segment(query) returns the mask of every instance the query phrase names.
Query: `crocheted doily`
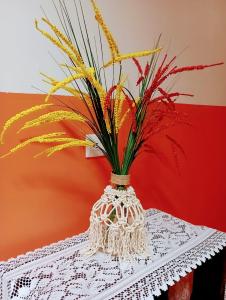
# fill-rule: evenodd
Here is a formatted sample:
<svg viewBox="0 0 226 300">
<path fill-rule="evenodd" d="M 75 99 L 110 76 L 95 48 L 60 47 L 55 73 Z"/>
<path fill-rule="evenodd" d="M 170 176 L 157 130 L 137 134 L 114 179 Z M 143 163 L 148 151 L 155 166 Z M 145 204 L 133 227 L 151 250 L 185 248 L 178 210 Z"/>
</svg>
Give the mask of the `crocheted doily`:
<svg viewBox="0 0 226 300">
<path fill-rule="evenodd" d="M 159 296 L 162 290 L 166 290 L 182 277 L 209 259 L 226 246 L 226 234 L 216 230 L 201 226 L 195 226 L 166 213 L 153 209 L 146 211 L 145 220 L 145 225 L 148 235 L 148 244 L 152 254 L 146 258 L 141 256 L 132 262 L 123 260 L 101 252 L 89 257 L 80 254 L 88 245 L 88 232 L 17 257 L 6 262 L 0 263 L 0 299 L 9 300 L 33 300 L 37 299 L 46 300 L 69 300 L 82 299 L 103 300 L 115 299 L 140 300 L 151 299 L 153 295 Z"/>
</svg>

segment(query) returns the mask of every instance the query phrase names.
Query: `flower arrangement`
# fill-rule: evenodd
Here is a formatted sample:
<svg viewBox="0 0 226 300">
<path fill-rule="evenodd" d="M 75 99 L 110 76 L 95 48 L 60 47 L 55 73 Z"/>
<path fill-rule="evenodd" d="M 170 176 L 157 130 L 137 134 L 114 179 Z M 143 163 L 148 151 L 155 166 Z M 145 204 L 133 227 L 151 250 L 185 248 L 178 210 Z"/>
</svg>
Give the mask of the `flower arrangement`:
<svg viewBox="0 0 226 300">
<path fill-rule="evenodd" d="M 126 195 L 126 187 L 129 182 L 129 172 L 131 165 L 150 139 L 153 134 L 167 127 L 163 122 L 170 119 L 174 122 L 181 122 L 181 116 L 176 110 L 174 103 L 179 96 L 192 97 L 192 94 L 166 90 L 163 85 L 168 79 L 180 73 L 204 69 L 222 64 L 200 65 L 181 67 L 175 66 L 176 56 L 169 60 L 167 54 L 160 60 L 161 47 L 159 38 L 154 49 L 123 54 L 119 48 L 101 13 L 94 0 L 90 0 L 99 29 L 100 52 L 96 51 L 92 46 L 81 2 L 80 7 L 83 18 L 78 17 L 78 6 L 76 10 L 82 39 L 78 40 L 74 31 L 65 2 L 59 1 L 60 9 L 58 14 L 62 23 L 63 31 L 46 18 L 42 18 L 42 22 L 48 27 L 47 31 L 40 28 L 39 22 L 35 20 L 35 27 L 39 32 L 66 55 L 68 60 L 59 66 L 68 74 L 62 81 L 43 73 L 44 81 L 51 85 L 45 102 L 27 109 L 10 118 L 4 125 L 0 138 L 3 144 L 6 131 L 19 120 L 36 112 L 49 111 L 33 119 L 26 122 L 18 132 L 46 124 L 63 121 L 77 122 L 87 128 L 87 132 L 93 132 L 98 138 L 101 143 L 101 147 L 90 138 L 75 139 L 64 132 L 54 132 L 32 137 L 20 143 L 11 149 L 4 157 L 17 151 L 32 143 L 44 143 L 53 145 L 40 153 L 49 156 L 68 148 L 82 146 L 98 147 L 110 163 L 112 170 L 112 182 L 115 188 L 119 190 L 119 194 L 108 187 L 104 196 L 95 206 L 91 216 L 90 236 L 92 253 L 101 248 L 113 254 L 120 254 L 123 258 L 134 253 L 144 253 L 146 248 L 144 226 L 143 211 L 131 187 Z M 123 64 L 124 60 L 130 60 L 137 69 L 138 75 L 136 85 L 138 93 L 135 97 L 127 87 L 127 80 L 123 73 Z M 75 100 L 73 105 L 63 103 L 60 110 L 58 105 L 54 104 L 52 96 L 60 89 L 69 93 Z M 110 57 L 107 62 L 103 61 L 103 44 L 101 30 L 109 48 Z M 112 67 L 112 85 L 107 84 L 105 71 Z M 125 126 L 128 130 L 126 139 L 121 140 L 120 132 Z M 139 57 L 150 57 L 144 68 L 139 61 Z M 81 101 L 85 112 L 79 110 L 77 103 Z M 122 155 L 119 150 L 120 143 L 124 143 Z M 121 197 L 116 206 L 112 204 L 114 200 Z M 133 203 L 127 198 L 128 194 L 132 197 Z M 114 227 L 112 231 L 108 228 L 111 224 Z"/>
</svg>

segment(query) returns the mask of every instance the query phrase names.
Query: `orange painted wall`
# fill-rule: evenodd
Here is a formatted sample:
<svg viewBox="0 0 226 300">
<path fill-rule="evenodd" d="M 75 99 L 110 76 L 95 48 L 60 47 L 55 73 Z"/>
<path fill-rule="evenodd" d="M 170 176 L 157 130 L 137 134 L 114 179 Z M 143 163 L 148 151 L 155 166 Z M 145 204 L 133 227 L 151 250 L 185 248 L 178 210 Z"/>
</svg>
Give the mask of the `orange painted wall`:
<svg viewBox="0 0 226 300">
<path fill-rule="evenodd" d="M 1 179 L 0 184 L 0 261 L 5 259 L 78 233 L 87 229 L 89 220 L 89 215 L 92 204 L 98 199 L 109 179 L 110 169 L 104 158 L 84 159 L 84 149 L 72 149 L 55 155 L 48 159 L 44 157 L 33 159 L 33 155 L 43 150 L 44 145 L 33 145 L 12 156 L 0 160 Z M 180 168 L 180 172 L 176 169 L 171 145 L 161 136 L 156 137 L 153 143 L 160 152 L 160 159 L 146 153 L 138 158 L 131 171 L 133 185 L 145 208 L 155 207 L 166 211 L 196 224 L 202 224 L 226 231 L 226 217 L 225 210 L 226 188 L 225 182 L 226 174 L 226 142 L 225 138 L 226 124 L 226 107 L 218 106 L 206 106 L 177 104 L 178 110 L 187 112 L 193 126 L 180 126 L 169 131 L 183 147 L 186 154 L 186 159 L 178 152 L 177 161 Z M 38 95 L 29 95 L 0 93 L 0 99 L 2 104 L 0 116 L 0 127 L 6 119 L 20 110 L 42 102 L 44 96 Z M 9 130 L 6 136 L 6 144 L 0 148 L 2 154 L 25 137 L 31 134 L 31 132 L 15 136 L 16 131 L 22 123 L 19 123 Z"/>
</svg>

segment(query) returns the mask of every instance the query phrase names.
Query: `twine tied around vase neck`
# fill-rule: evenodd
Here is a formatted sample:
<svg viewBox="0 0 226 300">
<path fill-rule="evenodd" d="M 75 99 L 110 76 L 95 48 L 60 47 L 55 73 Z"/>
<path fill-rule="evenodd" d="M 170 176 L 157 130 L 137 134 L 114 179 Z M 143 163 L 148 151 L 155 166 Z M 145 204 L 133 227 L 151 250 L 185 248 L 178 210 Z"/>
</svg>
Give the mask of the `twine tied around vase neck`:
<svg viewBox="0 0 226 300">
<path fill-rule="evenodd" d="M 125 186 L 130 184 L 130 175 L 120 175 L 112 173 L 111 174 L 111 183 L 114 185 Z"/>
</svg>

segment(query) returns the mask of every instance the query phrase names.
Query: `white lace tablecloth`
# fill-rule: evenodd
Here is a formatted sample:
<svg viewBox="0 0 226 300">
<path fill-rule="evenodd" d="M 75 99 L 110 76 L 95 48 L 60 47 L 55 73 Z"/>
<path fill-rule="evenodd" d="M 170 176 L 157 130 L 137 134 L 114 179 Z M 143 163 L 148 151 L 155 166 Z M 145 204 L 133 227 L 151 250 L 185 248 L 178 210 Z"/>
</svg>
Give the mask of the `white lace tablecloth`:
<svg viewBox="0 0 226 300">
<path fill-rule="evenodd" d="M 107 254 L 99 253 L 90 257 L 84 256 L 82 251 L 87 245 L 87 233 L 82 234 L 17 257 L 4 262 L 0 263 L 0 276 L 1 280 L 0 293 L 0 299 L 7 300 L 19 300 L 23 299 L 30 300 L 62 300 L 89 299 L 96 300 L 119 299 L 123 300 L 148 299 L 153 299 L 153 295 L 159 295 L 182 277 L 213 256 L 226 245 L 226 234 L 213 229 L 201 226 L 196 226 L 155 209 L 151 209 L 146 212 L 146 227 L 148 231 L 150 252 L 150 257 L 137 259 L 132 262 L 121 261 Z"/>
</svg>

